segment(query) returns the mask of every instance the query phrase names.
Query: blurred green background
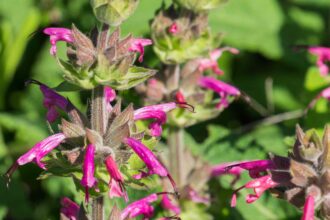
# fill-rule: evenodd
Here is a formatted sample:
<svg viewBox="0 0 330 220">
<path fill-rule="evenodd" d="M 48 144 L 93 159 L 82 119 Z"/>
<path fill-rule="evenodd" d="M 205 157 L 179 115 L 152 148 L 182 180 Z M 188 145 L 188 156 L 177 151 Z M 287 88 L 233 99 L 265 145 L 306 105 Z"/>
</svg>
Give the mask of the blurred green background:
<svg viewBox="0 0 330 220">
<path fill-rule="evenodd" d="M 293 51 L 294 45 L 330 45 L 330 0 L 230 0 L 225 5 L 211 12 L 210 23 L 213 31 L 225 33 L 223 44 L 238 48 L 242 52 L 237 56 L 225 55 L 218 64 L 226 71 L 225 78 L 255 99 L 265 110 L 266 115 L 262 116 L 242 101 L 235 102 L 224 113 L 214 120 L 187 129 L 186 142 L 193 152 L 201 155 L 212 164 L 228 161 L 265 158 L 270 151 L 284 156 L 293 141 L 295 123 L 300 123 L 304 129 L 315 127 L 320 131 L 328 121 L 330 116 L 327 101 L 320 100 L 315 109 L 309 112 L 307 117 L 300 117 L 300 112 L 318 92 L 329 84 L 329 79 L 321 78 L 314 64 L 316 58 L 303 51 Z M 48 134 L 41 94 L 35 86 L 25 87 L 23 82 L 31 77 L 52 86 L 57 86 L 61 81 L 61 73 L 54 58 L 50 56 L 48 38 L 41 33 L 41 28 L 52 25 L 69 27 L 73 23 L 86 32 L 96 24 L 88 0 L 1 0 L 0 5 L 0 171 L 2 175 L 16 158 Z M 20 168 L 15 174 L 9 188 L 5 187 L 4 181 L 0 179 L 0 219 L 59 219 L 59 200 L 64 195 L 76 198 L 74 187 L 69 179 L 52 178 L 42 181 L 36 180 L 40 171 L 33 163 Z M 239 198 L 237 208 L 233 209 L 229 208 L 231 190 L 228 183 L 230 178 L 224 177 L 215 179 L 210 182 L 210 187 L 214 197 L 209 212 L 217 219 L 299 219 L 300 214 L 289 205 L 271 198 L 268 194 L 250 206 L 244 202 L 244 191 Z M 136 36 L 148 36 L 150 20 L 161 4 L 161 0 L 142 0 L 136 12 L 123 26 L 124 33 L 132 32 Z M 149 47 L 143 65 L 158 68 L 160 62 Z M 83 108 L 84 104 L 81 98 L 71 93 L 66 94 L 78 106 Z M 59 54 L 64 56 L 64 45 L 60 45 Z M 296 118 L 291 121 L 286 118 Z M 196 219 L 204 218 L 198 215 Z M 264 117 L 269 119 L 261 121 Z"/>
</svg>

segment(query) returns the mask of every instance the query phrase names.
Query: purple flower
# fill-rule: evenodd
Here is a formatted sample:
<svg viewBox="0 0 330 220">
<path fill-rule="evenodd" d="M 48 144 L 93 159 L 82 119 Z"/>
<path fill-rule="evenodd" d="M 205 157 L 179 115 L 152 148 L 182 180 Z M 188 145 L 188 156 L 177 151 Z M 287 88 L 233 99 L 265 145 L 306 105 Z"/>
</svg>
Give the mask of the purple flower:
<svg viewBox="0 0 330 220">
<path fill-rule="evenodd" d="M 109 173 L 111 178 L 109 184 L 110 189 L 109 194 L 110 198 L 117 197 L 123 197 L 127 203 L 128 199 L 128 197 L 123 184 L 124 180 L 118 168 L 116 163 L 112 157 L 113 156 L 108 156 L 105 160 L 106 169 L 108 170 L 108 174 Z"/>
<path fill-rule="evenodd" d="M 121 215 L 121 219 L 124 220 L 127 218 L 134 218 L 140 215 L 143 215 L 143 218 L 144 220 L 148 220 L 152 217 L 154 213 L 154 210 L 153 205 L 152 207 L 150 203 L 155 202 L 158 198 L 157 194 L 155 193 L 153 193 L 148 196 L 134 202 L 129 205 L 122 211 Z"/>
<path fill-rule="evenodd" d="M 50 36 L 50 42 L 52 46 L 51 45 L 50 54 L 54 56 L 55 56 L 57 52 L 57 48 L 56 45 L 57 41 L 64 41 L 68 43 L 72 43 L 74 41 L 72 35 L 71 30 L 66 28 L 62 28 L 50 27 L 49 28 L 45 28 L 43 31 L 45 35 L 46 34 Z"/>
<path fill-rule="evenodd" d="M 314 212 L 315 200 L 313 196 L 309 195 L 306 199 L 305 204 L 303 210 L 303 215 L 301 219 L 302 220 L 314 220 Z"/>
<path fill-rule="evenodd" d="M 62 208 L 61 208 L 60 212 L 70 220 L 77 220 L 78 218 L 80 206 L 68 198 L 66 197 L 65 197 L 61 199 L 61 204 Z"/>
<path fill-rule="evenodd" d="M 168 103 L 148 106 L 147 106 L 134 111 L 134 120 L 139 120 L 154 119 L 154 120 L 149 126 L 150 131 L 152 136 L 160 136 L 162 132 L 162 125 L 165 124 L 167 119 L 166 112 L 170 111 L 176 108 L 177 104 L 173 102 Z"/>
<path fill-rule="evenodd" d="M 229 103 L 228 98 L 230 96 L 237 97 L 241 95 L 240 91 L 236 88 L 232 86 L 214 78 L 210 77 L 201 77 L 199 80 L 199 85 L 204 88 L 213 90 L 214 92 L 218 93 L 220 97 L 220 101 L 218 105 L 217 103 L 217 108 L 219 109 L 228 107 Z"/>
<path fill-rule="evenodd" d="M 133 150 L 145 164 L 149 171 L 147 173 L 143 172 L 134 176 L 134 178 L 139 179 L 151 175 L 156 174 L 162 177 L 168 177 L 171 182 L 172 186 L 176 189 L 175 184 L 171 176 L 168 172 L 167 170 L 160 162 L 150 149 L 149 149 L 139 141 L 132 138 L 125 138 L 124 143 L 126 144 L 133 149 Z"/>
<path fill-rule="evenodd" d="M 171 211 L 177 215 L 179 215 L 181 212 L 181 210 L 179 206 L 173 203 L 170 199 L 168 195 L 164 194 L 162 197 L 161 203 L 163 208 L 167 210 Z"/>
<path fill-rule="evenodd" d="M 249 188 L 253 189 L 255 194 L 250 194 L 246 196 L 246 202 L 248 203 L 252 203 L 258 199 L 263 193 L 265 191 L 270 188 L 276 187 L 279 184 L 272 180 L 271 175 L 266 175 L 253 180 L 247 183 L 246 184 L 235 191 L 232 198 L 231 205 L 232 207 L 236 206 L 236 193 L 242 189 L 245 188 Z"/>
<path fill-rule="evenodd" d="M 71 104 L 66 98 L 60 95 L 53 90 L 51 89 L 47 86 L 35 80 L 30 80 L 26 82 L 27 84 L 32 83 L 39 85 L 39 87 L 44 96 L 43 104 L 46 109 L 47 107 L 48 112 L 47 113 L 47 119 L 50 123 L 55 121 L 58 118 L 59 114 L 57 110 L 57 108 L 67 112 L 69 111 L 69 107 Z"/>
<path fill-rule="evenodd" d="M 316 64 L 318 66 L 320 73 L 322 76 L 326 76 L 329 72 L 329 68 L 327 64 L 325 63 L 330 61 L 330 48 L 322 47 L 309 47 L 308 51 L 312 54 L 317 56 L 318 58 Z"/>
<path fill-rule="evenodd" d="M 82 186 L 84 186 L 86 190 L 86 201 L 90 200 L 89 199 L 89 194 L 88 189 L 94 187 L 97 183 L 97 181 L 95 177 L 94 176 L 95 169 L 94 160 L 95 148 L 93 144 L 89 144 L 86 148 L 84 160 L 83 165 L 83 176 L 81 182 Z"/>
<path fill-rule="evenodd" d="M 235 48 L 227 47 L 223 47 L 225 48 L 216 49 L 212 51 L 209 55 L 209 58 L 205 58 L 199 59 L 199 65 L 198 69 L 202 72 L 208 69 L 212 69 L 213 72 L 219 75 L 222 75 L 223 73 L 224 72 L 220 69 L 219 69 L 217 60 L 219 59 L 224 51 L 228 51 L 234 54 L 238 54 L 240 52 Z"/>
<path fill-rule="evenodd" d="M 139 52 L 140 54 L 139 58 L 139 62 L 143 62 L 144 51 L 144 47 L 152 44 L 152 41 L 150 39 L 136 38 L 134 38 L 130 48 L 129 47 L 129 51 L 134 52 Z"/>
<path fill-rule="evenodd" d="M 104 93 L 106 104 L 106 108 L 107 112 L 110 112 L 112 109 L 111 102 L 116 99 L 116 94 L 115 90 L 108 86 L 104 86 Z"/>
<path fill-rule="evenodd" d="M 174 22 L 174 24 L 173 22 L 169 28 L 168 27 L 168 32 L 173 35 L 177 33 L 179 31 L 178 26 L 176 22 Z"/>
</svg>

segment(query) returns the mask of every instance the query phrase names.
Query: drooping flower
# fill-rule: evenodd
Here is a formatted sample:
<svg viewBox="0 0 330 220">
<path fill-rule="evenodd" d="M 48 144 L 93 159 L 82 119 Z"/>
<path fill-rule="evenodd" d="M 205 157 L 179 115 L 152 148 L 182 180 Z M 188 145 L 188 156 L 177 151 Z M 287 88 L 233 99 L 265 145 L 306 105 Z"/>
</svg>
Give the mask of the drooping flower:
<svg viewBox="0 0 330 220">
<path fill-rule="evenodd" d="M 71 30 L 66 28 L 62 28 L 50 27 L 48 28 L 46 28 L 42 31 L 46 34 L 50 36 L 50 42 L 52 46 L 51 46 L 50 50 L 50 54 L 54 56 L 56 55 L 57 51 L 56 43 L 59 41 L 64 41 L 68 43 L 72 43 L 74 41 L 73 39 Z"/>
<path fill-rule="evenodd" d="M 134 218 L 140 215 L 143 215 L 143 219 L 145 220 L 149 220 L 153 215 L 154 213 L 154 209 L 151 203 L 156 201 L 158 198 L 157 194 L 155 193 L 153 193 L 148 196 L 134 202 L 130 204 L 122 211 L 121 215 L 121 219 L 124 220 L 127 218 Z"/>
<path fill-rule="evenodd" d="M 166 112 L 170 111 L 176 108 L 177 104 L 173 102 L 168 103 L 148 106 L 147 106 L 134 111 L 134 120 L 139 120 L 154 119 L 154 120 L 149 126 L 150 131 L 152 136 L 160 136 L 162 132 L 162 125 L 165 124 L 165 123 L 167 119 Z"/>
<path fill-rule="evenodd" d="M 236 88 L 235 87 L 216 79 L 211 77 L 201 77 L 199 80 L 199 85 L 204 88 L 213 90 L 214 92 L 218 93 L 220 97 L 220 101 L 218 105 L 217 103 L 217 108 L 224 108 L 228 107 L 229 103 L 228 97 L 230 96 L 237 97 L 241 95 L 240 91 Z"/>
<path fill-rule="evenodd" d="M 111 178 L 109 184 L 110 189 L 109 194 L 110 198 L 117 197 L 123 197 L 127 203 L 128 200 L 128 197 L 123 184 L 124 180 L 121 173 L 120 172 L 116 163 L 110 154 L 105 160 L 105 165 Z"/>
<path fill-rule="evenodd" d="M 320 73 L 322 76 L 326 76 L 329 72 L 329 67 L 327 64 L 327 62 L 330 62 L 330 48 L 322 47 L 309 47 L 308 51 L 312 54 L 318 56 L 316 64 L 318 66 Z"/>
<path fill-rule="evenodd" d="M 174 35 L 175 34 L 179 31 L 178 26 L 176 22 L 172 23 L 172 25 L 168 28 L 168 32 Z"/>
<path fill-rule="evenodd" d="M 177 205 L 172 202 L 167 194 L 164 194 L 162 197 L 161 203 L 163 208 L 172 212 L 176 214 L 177 215 L 179 215 L 181 212 L 180 206 Z"/>
<path fill-rule="evenodd" d="M 78 218 L 80 206 L 68 198 L 66 197 L 65 197 L 61 199 L 61 207 L 62 205 L 60 212 L 70 220 L 77 220 Z"/>
<path fill-rule="evenodd" d="M 209 58 L 205 58 L 199 59 L 199 68 L 198 66 L 199 71 L 203 72 L 204 71 L 210 69 L 215 73 L 219 75 L 223 75 L 223 71 L 218 67 L 218 63 L 217 61 L 221 56 L 224 51 L 228 51 L 233 54 L 238 54 L 239 52 L 240 51 L 235 48 L 227 47 L 223 47 L 225 48 L 221 48 L 213 50 L 209 55 Z"/>
<path fill-rule="evenodd" d="M 108 86 L 104 86 L 104 93 L 106 104 L 106 108 L 107 112 L 109 112 L 113 109 L 112 108 L 111 102 L 116 99 L 116 94 L 115 90 Z"/>
<path fill-rule="evenodd" d="M 55 121 L 58 118 L 59 114 L 57 110 L 57 108 L 67 112 L 72 104 L 64 97 L 55 92 L 55 91 L 44 84 L 41 83 L 35 80 L 29 80 L 25 83 L 28 84 L 33 83 L 39 85 L 39 87 L 44 96 L 43 104 L 46 109 L 47 107 L 47 117 L 46 115 L 47 120 L 51 123 Z"/>
<path fill-rule="evenodd" d="M 306 199 L 305 204 L 303 210 L 303 215 L 301 219 L 302 220 L 314 220 L 314 212 L 315 200 L 313 196 L 311 195 L 309 195 Z"/>
<path fill-rule="evenodd" d="M 150 39 L 136 38 L 134 38 L 130 48 L 129 47 L 129 51 L 134 52 L 139 52 L 140 54 L 139 59 L 138 57 L 139 62 L 143 62 L 144 51 L 144 47 L 152 44 L 152 41 Z"/>
<path fill-rule="evenodd" d="M 124 143 L 126 144 L 133 149 L 133 150 L 145 164 L 148 169 L 148 172 L 141 172 L 141 173 L 134 176 L 134 178 L 139 179 L 146 177 L 150 175 L 156 174 L 162 177 L 168 177 L 171 182 L 171 183 L 176 191 L 176 187 L 174 182 L 171 176 L 167 170 L 161 163 L 157 158 L 152 151 L 139 141 L 133 138 L 125 138 Z"/>
<path fill-rule="evenodd" d="M 29 151 L 21 156 L 17 159 L 17 164 L 21 166 L 31 162 L 35 162 L 40 168 L 45 169 L 47 169 L 46 168 L 45 164 L 40 160 L 43 158 L 61 143 L 62 143 L 65 138 L 64 134 L 63 133 L 59 133 L 50 136 L 34 145 Z"/>
<path fill-rule="evenodd" d="M 236 190 L 233 195 L 231 204 L 233 208 L 235 205 L 236 207 L 236 193 L 242 189 L 245 188 L 249 188 L 253 189 L 255 194 L 250 194 L 246 196 L 246 201 L 247 203 L 251 203 L 255 201 L 260 198 L 264 191 L 268 190 L 267 189 L 275 187 L 279 185 L 279 183 L 273 181 L 271 177 L 271 175 L 266 175 L 253 180 L 247 183 L 243 186 Z"/>
<path fill-rule="evenodd" d="M 83 165 L 83 176 L 81 181 L 81 185 L 85 187 L 86 193 L 86 201 L 90 200 L 89 199 L 89 193 L 88 189 L 94 187 L 97 183 L 97 181 L 95 177 L 94 176 L 95 168 L 94 159 L 95 149 L 94 145 L 90 144 L 86 146 L 85 155 Z"/>
<path fill-rule="evenodd" d="M 9 181 L 11 176 L 19 166 L 21 166 L 31 162 L 35 162 L 40 168 L 46 170 L 46 166 L 41 160 L 50 152 L 55 148 L 61 144 L 65 139 L 65 135 L 62 133 L 58 133 L 53 135 L 52 135 L 34 145 L 30 150 L 18 158 L 14 164 L 9 168 L 5 175 L 8 179 Z"/>
</svg>

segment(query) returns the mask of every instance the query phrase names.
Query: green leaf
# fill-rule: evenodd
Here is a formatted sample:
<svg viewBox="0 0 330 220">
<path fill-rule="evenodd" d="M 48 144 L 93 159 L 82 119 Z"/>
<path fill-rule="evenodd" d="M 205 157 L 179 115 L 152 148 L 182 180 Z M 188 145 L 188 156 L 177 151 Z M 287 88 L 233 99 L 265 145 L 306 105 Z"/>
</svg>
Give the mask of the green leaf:
<svg viewBox="0 0 330 220">
<path fill-rule="evenodd" d="M 316 91 L 321 89 L 328 85 L 330 81 L 330 78 L 328 77 L 323 77 L 321 76 L 319 71 L 318 68 L 314 67 L 310 67 L 312 68 L 309 68 L 305 77 L 305 81 L 304 86 L 308 91 Z"/>
</svg>

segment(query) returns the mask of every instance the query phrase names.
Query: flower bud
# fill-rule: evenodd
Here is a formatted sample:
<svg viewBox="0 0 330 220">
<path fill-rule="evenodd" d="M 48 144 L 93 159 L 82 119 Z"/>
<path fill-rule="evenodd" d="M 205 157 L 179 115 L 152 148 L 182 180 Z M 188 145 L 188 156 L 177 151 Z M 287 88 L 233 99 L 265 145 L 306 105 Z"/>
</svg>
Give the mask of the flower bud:
<svg viewBox="0 0 330 220">
<path fill-rule="evenodd" d="M 133 14 L 139 3 L 139 0 L 90 0 L 94 13 L 98 20 L 111 26 L 118 26 L 131 15 Z"/>
</svg>

